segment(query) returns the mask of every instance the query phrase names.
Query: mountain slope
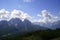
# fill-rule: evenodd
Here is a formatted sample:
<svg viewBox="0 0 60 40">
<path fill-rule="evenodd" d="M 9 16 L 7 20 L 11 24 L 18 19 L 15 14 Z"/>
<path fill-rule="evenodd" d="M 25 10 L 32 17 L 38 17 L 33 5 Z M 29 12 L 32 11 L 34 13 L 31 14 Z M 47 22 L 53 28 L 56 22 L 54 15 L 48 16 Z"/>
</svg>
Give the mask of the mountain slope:
<svg viewBox="0 0 60 40">
<path fill-rule="evenodd" d="M 48 23 L 39 22 L 35 22 L 32 24 L 43 26 L 41 27 L 46 27 L 50 29 L 53 29 L 60 28 L 60 20 L 58 21 L 56 21 L 52 23 L 48 22 Z"/>
<path fill-rule="evenodd" d="M 43 30 L 47 28 L 43 27 L 40 27 L 42 26 L 32 24 L 29 20 L 25 19 L 26 20 L 22 21 L 18 18 L 14 18 L 9 21 L 4 20 L 0 21 L 0 35 L 3 36 L 1 35 L 12 34 L 10 35 L 14 34 L 18 34 L 16 33 L 20 34 L 18 33 L 23 34 L 29 32 L 39 30 Z"/>
</svg>

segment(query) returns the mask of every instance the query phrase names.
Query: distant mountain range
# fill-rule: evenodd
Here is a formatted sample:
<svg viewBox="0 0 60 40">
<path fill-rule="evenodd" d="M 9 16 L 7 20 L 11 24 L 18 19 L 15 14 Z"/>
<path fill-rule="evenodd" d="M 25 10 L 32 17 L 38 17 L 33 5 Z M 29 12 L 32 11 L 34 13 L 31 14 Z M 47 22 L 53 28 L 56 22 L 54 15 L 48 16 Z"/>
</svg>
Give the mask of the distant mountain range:
<svg viewBox="0 0 60 40">
<path fill-rule="evenodd" d="M 12 19 L 8 21 L 4 20 L 1 20 L 0 23 L 0 37 L 2 35 L 6 35 L 7 34 L 11 35 L 19 33 L 22 34 L 33 31 L 39 30 L 43 30 L 48 29 L 47 27 L 43 27 L 39 25 L 36 25 L 32 23 L 28 20 L 26 19 L 23 21 L 18 18 L 12 18 Z"/>
<path fill-rule="evenodd" d="M 20 34 L 24 34 L 28 32 L 32 32 L 33 30 L 33 32 L 39 30 L 40 30 L 53 29 L 53 30 L 57 28 L 60 28 L 60 21 L 52 22 L 54 23 L 49 23 L 37 22 L 31 23 L 33 22 L 31 22 L 27 19 L 26 19 L 23 21 L 18 18 L 12 18 L 12 19 L 8 21 L 6 20 L 1 20 L 0 23 L 0 37 L 3 37 L 7 35 L 15 36 L 17 34 L 22 35 Z"/>
<path fill-rule="evenodd" d="M 39 22 L 34 22 L 35 25 L 39 25 L 43 27 L 46 27 L 52 29 L 60 28 L 60 20 L 58 21 L 56 21 L 52 23 L 48 22 L 47 23 Z"/>
</svg>

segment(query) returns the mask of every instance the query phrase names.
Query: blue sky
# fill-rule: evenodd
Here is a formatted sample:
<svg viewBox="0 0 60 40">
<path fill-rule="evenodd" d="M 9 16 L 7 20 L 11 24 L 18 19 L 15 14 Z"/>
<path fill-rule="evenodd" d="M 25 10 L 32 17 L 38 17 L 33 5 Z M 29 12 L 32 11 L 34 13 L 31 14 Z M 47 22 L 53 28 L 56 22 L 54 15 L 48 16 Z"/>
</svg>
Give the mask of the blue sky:
<svg viewBox="0 0 60 40">
<path fill-rule="evenodd" d="M 9 11 L 12 11 L 14 9 L 21 10 L 28 13 L 28 14 L 32 16 L 36 16 L 37 14 L 41 13 L 42 10 L 49 10 L 47 11 L 51 12 L 51 14 L 58 16 L 60 16 L 59 14 L 60 10 L 60 0 L 27 0 L 29 1 L 25 0 L 0 0 L 0 9 L 5 9 Z"/>
<path fill-rule="evenodd" d="M 35 14 L 40 12 L 41 10 L 46 9 L 54 14 L 54 13 L 58 13 L 60 11 L 60 7 L 59 3 L 60 5 L 60 0 L 34 0 L 31 2 L 25 2 L 22 0 L 0 0 L 0 9 L 4 8 L 5 9 L 9 10 L 10 11 L 14 9 L 19 9 L 25 11 L 23 12 L 27 12 L 33 15 L 35 15 Z"/>
</svg>

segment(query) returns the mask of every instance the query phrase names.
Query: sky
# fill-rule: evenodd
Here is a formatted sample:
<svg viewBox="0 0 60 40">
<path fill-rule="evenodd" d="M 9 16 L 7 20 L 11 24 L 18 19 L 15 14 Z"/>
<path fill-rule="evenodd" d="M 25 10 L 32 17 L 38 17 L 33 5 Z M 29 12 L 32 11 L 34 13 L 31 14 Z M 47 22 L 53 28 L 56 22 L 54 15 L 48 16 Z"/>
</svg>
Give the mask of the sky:
<svg viewBox="0 0 60 40">
<path fill-rule="evenodd" d="M 9 19 L 17 17 L 21 19 L 25 19 L 26 18 L 32 21 L 34 20 L 36 23 L 36 21 L 41 22 L 49 22 L 57 20 L 59 20 L 60 14 L 60 0 L 0 0 L 0 17 L 1 21 L 3 19 L 7 19 L 11 18 Z M 11 16 L 10 17 L 10 15 L 11 15 Z"/>
</svg>

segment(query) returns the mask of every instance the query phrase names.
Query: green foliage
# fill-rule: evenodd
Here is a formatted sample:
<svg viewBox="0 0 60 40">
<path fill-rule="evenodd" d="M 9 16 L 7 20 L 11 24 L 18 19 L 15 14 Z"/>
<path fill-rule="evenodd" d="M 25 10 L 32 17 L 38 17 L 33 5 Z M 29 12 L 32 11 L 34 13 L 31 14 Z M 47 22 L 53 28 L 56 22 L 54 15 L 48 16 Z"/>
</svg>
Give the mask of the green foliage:
<svg viewBox="0 0 60 40">
<path fill-rule="evenodd" d="M 60 40 L 60 37 L 56 38 L 50 40 Z"/>
<path fill-rule="evenodd" d="M 3 38 L 3 40 L 60 40 L 60 29 L 52 30 L 48 30 L 50 29 L 46 30 L 39 30 L 34 32 L 30 32 L 23 35 L 19 35 L 19 34 L 13 37 L 12 37 L 6 36 L 8 37 Z"/>
</svg>

